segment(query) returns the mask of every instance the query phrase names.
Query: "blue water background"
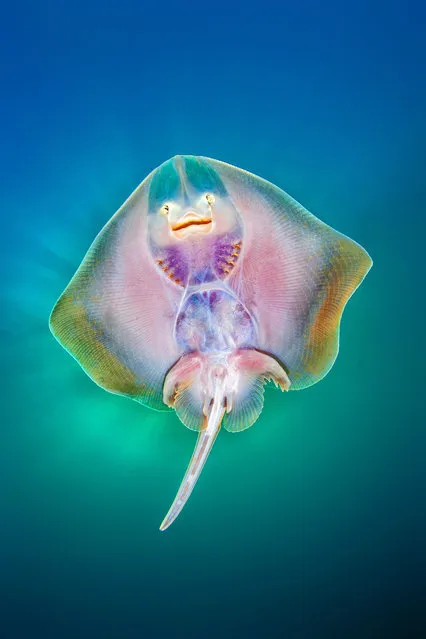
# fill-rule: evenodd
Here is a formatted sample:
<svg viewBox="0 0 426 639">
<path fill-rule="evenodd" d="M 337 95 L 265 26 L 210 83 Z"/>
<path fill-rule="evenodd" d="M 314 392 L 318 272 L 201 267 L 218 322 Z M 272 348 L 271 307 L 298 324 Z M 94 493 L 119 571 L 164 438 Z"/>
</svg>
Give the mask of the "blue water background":
<svg viewBox="0 0 426 639">
<path fill-rule="evenodd" d="M 425 3 L 369 1 L 278 3 L 196 3 L 88 2 L 3 5 L 0 31 L 1 304 L 0 549 L 0 636 L 4 639 L 84 639 L 282 637 L 301 639 L 409 639 L 426 636 L 424 604 L 426 572 L 424 342 L 425 316 L 426 158 Z M 47 327 L 49 312 L 99 229 L 151 169 L 177 153 L 207 155 L 241 166 L 278 184 L 324 221 L 363 244 L 376 262 L 344 314 L 340 358 L 327 378 L 309 390 L 284 396 L 268 390 L 263 415 L 252 429 L 237 435 L 222 433 L 190 502 L 179 521 L 164 535 L 157 532 L 190 457 L 195 437 L 171 414 L 156 413 L 98 389 L 51 337 Z"/>
</svg>

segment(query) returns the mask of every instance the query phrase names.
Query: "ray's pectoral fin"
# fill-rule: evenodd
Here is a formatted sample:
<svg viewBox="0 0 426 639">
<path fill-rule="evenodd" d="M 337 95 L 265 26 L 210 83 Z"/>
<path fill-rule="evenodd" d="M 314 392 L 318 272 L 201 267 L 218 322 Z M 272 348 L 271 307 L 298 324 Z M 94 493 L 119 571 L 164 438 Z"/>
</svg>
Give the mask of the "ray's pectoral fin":
<svg viewBox="0 0 426 639">
<path fill-rule="evenodd" d="M 174 501 L 160 527 L 162 531 L 169 527 L 178 516 L 188 499 L 198 479 L 220 429 L 222 423 L 228 431 L 234 432 L 246 429 L 254 423 L 260 415 L 263 405 L 263 388 L 265 381 L 271 380 L 283 390 L 289 390 L 290 382 L 284 368 L 272 357 L 254 349 L 240 349 L 218 361 L 211 357 L 195 353 L 183 355 L 167 374 L 163 390 L 163 399 L 166 404 L 174 408 L 182 422 L 188 427 L 199 432 L 197 443 L 186 472 Z"/>
<path fill-rule="evenodd" d="M 244 223 L 244 251 L 238 267 L 229 272 L 227 283 L 245 306 L 252 309 L 257 325 L 257 347 L 285 361 L 289 369 L 293 390 L 303 389 L 321 380 L 331 368 L 338 354 L 340 322 L 346 304 L 373 265 L 370 256 L 359 244 L 322 222 L 282 190 L 263 179 L 240 169 L 212 159 L 205 159 L 206 164 L 219 175 L 233 204 L 239 212 Z"/>
</svg>

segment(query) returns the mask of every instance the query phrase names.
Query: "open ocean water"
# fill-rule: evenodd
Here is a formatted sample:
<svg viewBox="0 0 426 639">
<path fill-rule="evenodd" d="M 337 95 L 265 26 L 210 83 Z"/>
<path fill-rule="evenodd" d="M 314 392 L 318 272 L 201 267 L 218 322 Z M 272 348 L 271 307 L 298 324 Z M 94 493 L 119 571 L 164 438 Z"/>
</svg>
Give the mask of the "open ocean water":
<svg viewBox="0 0 426 639">
<path fill-rule="evenodd" d="M 425 3 L 371 1 L 278 3 L 274 4 L 87 2 L 4 5 L 1 12 L 0 65 L 1 268 L 0 583 L 0 639 L 272 638 L 305 639 L 410 639 L 426 637 L 425 378 L 426 97 Z M 366 247 L 375 264 L 343 315 L 340 355 L 328 377 L 309 389 L 284 395 L 267 389 L 263 414 L 254 427 L 240 434 L 221 433 L 191 499 L 176 523 L 165 534 L 157 531 L 186 468 L 196 437 L 171 413 L 157 413 L 99 389 L 50 335 L 47 316 L 98 231 L 149 171 L 174 154 L 202 154 L 240 166 L 276 183 L 321 219 Z"/>
</svg>

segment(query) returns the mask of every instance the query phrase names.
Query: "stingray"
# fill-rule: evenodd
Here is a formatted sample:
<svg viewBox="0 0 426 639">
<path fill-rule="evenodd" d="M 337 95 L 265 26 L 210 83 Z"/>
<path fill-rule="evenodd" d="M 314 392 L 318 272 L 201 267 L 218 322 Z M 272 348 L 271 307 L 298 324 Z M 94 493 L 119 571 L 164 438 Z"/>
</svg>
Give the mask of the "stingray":
<svg viewBox="0 0 426 639">
<path fill-rule="evenodd" d="M 57 340 L 77 361 L 92 380 L 107 391 L 129 397 L 154 410 L 173 409 L 186 427 L 199 432 L 195 449 L 177 495 L 160 528 L 164 531 L 178 516 L 189 497 L 222 425 L 229 432 L 240 432 L 255 423 L 263 408 L 265 383 L 271 381 L 283 391 L 305 389 L 322 379 L 332 367 L 339 350 L 339 328 L 344 307 L 371 267 L 373 261 L 360 245 L 319 220 L 282 190 L 256 175 L 217 160 L 194 156 L 175 156 L 150 173 L 99 233 L 51 313 L 50 328 Z"/>
</svg>

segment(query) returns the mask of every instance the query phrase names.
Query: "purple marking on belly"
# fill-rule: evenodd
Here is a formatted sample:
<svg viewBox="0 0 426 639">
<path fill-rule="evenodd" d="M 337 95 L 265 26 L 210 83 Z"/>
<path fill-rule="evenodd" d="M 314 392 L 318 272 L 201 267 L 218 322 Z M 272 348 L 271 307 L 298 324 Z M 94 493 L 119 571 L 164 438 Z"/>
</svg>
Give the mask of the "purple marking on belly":
<svg viewBox="0 0 426 639">
<path fill-rule="evenodd" d="M 231 236 L 228 235 L 223 238 L 221 238 L 216 242 L 214 252 L 214 268 L 217 275 L 220 279 L 224 279 L 229 276 L 236 264 L 241 253 L 242 241 L 239 235 L 235 234 Z"/>
<path fill-rule="evenodd" d="M 174 248 L 168 248 L 160 252 L 156 258 L 157 267 L 163 272 L 165 276 L 178 285 L 184 287 L 186 284 L 188 279 L 189 271 L 188 264 L 179 248 L 172 247 Z"/>
</svg>

